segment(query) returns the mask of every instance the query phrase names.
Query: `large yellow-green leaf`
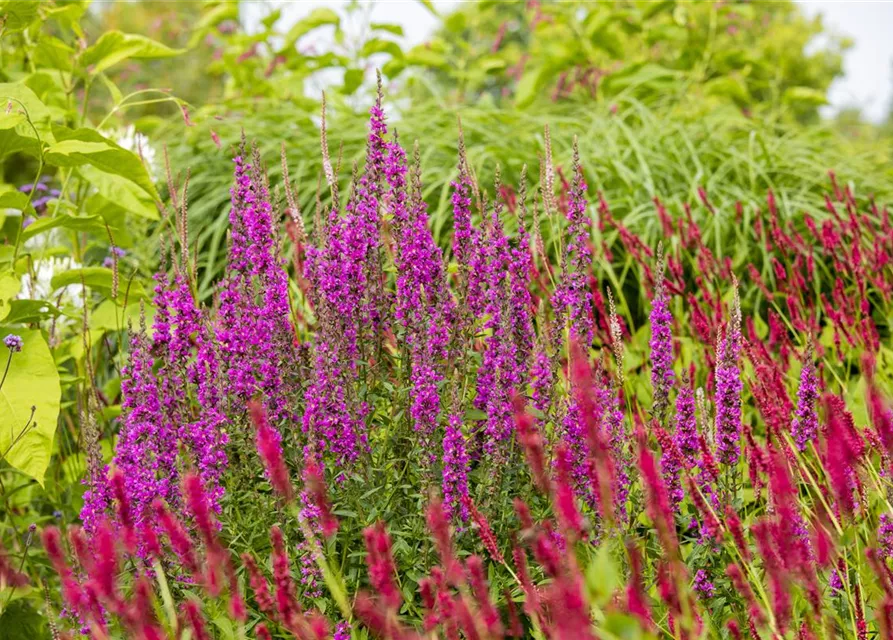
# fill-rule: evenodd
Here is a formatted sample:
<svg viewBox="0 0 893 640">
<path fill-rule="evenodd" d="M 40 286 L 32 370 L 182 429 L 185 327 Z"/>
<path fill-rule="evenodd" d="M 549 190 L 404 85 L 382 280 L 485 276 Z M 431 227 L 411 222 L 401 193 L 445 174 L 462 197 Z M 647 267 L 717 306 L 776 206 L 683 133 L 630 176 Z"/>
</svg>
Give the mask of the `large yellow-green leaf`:
<svg viewBox="0 0 893 640">
<path fill-rule="evenodd" d="M 68 286 L 80 284 L 107 292 L 111 291 L 113 284 L 113 270 L 103 267 L 86 267 L 77 269 L 72 269 L 55 274 L 51 280 L 51 286 L 56 290 Z M 126 295 L 129 300 L 136 300 L 146 297 L 146 291 L 139 282 L 127 283 L 124 273 L 119 273 L 118 296 L 122 299 Z"/>
<path fill-rule="evenodd" d="M 153 199 L 158 199 L 157 191 L 144 165 L 138 156 L 92 129 L 83 128 L 74 130 L 64 127 L 54 127 L 54 134 L 57 142 L 46 150 L 46 161 L 50 164 L 67 167 L 89 164 L 103 172 L 120 176 L 134 183 Z"/>
<path fill-rule="evenodd" d="M 10 308 L 10 302 L 20 290 L 21 281 L 12 271 L 6 270 L 0 274 L 0 320 L 3 320 L 9 314 Z"/>
<path fill-rule="evenodd" d="M 80 61 L 91 74 L 97 74 L 120 62 L 129 59 L 167 58 L 179 55 L 183 50 L 172 49 L 158 42 L 137 34 L 129 34 L 114 30 L 105 33 L 91 46 L 84 53 Z"/>
<path fill-rule="evenodd" d="M 8 33 L 25 30 L 37 17 L 40 3 L 33 0 L 8 0 L 0 4 L 0 16 L 3 16 L 4 23 L 3 30 Z"/>
<path fill-rule="evenodd" d="M 60 406 L 61 390 L 59 378 L 55 363 L 48 347 L 40 331 L 12 329 L 8 332 L 20 336 L 24 344 L 21 351 L 12 355 L 9 371 L 0 391 L 0 454 L 4 454 L 8 463 L 43 484 L 44 475 L 50 459 Z"/>
<path fill-rule="evenodd" d="M 41 147 L 37 137 L 45 144 L 53 141 L 49 128 L 49 110 L 33 91 L 21 83 L 0 83 L 0 158 L 14 152 L 23 151 L 32 155 L 39 156 Z"/>
</svg>

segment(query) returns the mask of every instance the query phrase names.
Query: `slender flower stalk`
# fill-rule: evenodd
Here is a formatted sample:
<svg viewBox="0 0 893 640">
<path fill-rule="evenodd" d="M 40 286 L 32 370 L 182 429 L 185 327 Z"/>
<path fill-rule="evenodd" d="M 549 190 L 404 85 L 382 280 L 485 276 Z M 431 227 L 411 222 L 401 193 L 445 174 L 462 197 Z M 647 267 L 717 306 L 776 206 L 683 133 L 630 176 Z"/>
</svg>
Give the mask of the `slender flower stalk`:
<svg viewBox="0 0 893 640">
<path fill-rule="evenodd" d="M 799 387 L 797 393 L 797 405 L 791 427 L 791 433 L 797 447 L 801 452 L 805 450 L 809 442 L 815 441 L 818 435 L 818 419 L 816 411 L 816 406 L 819 392 L 818 383 L 812 352 L 811 345 L 804 355 Z"/>
<path fill-rule="evenodd" d="M 656 270 L 656 282 L 649 319 L 651 328 L 650 351 L 652 392 L 653 396 L 652 413 L 659 422 L 663 422 L 663 418 L 669 405 L 669 395 L 674 383 L 673 358 L 672 314 L 669 309 L 669 296 L 666 285 L 664 271 L 666 265 L 662 245 L 658 249 L 658 262 Z"/>
<path fill-rule="evenodd" d="M 742 385 L 738 363 L 741 344 L 741 314 L 736 281 L 734 300 L 730 319 L 727 325 L 725 339 L 720 342 L 717 358 L 716 376 L 716 433 L 717 455 L 720 462 L 728 466 L 735 466 L 740 458 L 741 416 L 741 399 Z"/>
</svg>

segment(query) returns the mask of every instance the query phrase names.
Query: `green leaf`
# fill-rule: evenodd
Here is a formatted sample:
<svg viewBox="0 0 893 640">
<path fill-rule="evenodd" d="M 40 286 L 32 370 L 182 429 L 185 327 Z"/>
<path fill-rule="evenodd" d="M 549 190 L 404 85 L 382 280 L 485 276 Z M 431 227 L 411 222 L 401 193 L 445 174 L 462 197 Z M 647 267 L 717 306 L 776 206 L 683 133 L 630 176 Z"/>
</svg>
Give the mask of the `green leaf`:
<svg viewBox="0 0 893 640">
<path fill-rule="evenodd" d="M 653 89 L 660 89 L 654 85 L 663 85 L 675 79 L 679 74 L 673 70 L 654 63 L 637 63 L 629 66 L 607 77 L 603 82 L 603 87 L 609 95 L 624 89 L 641 85 L 645 85 Z"/>
<path fill-rule="evenodd" d="M 113 283 L 113 273 L 111 269 L 103 267 L 86 267 L 78 269 L 73 269 L 55 274 L 51 280 L 51 285 L 55 291 L 66 286 L 83 284 L 90 287 L 110 291 Z M 146 294 L 144 289 L 139 282 L 132 282 L 128 294 L 130 299 L 144 298 Z M 123 274 L 119 274 L 119 296 L 123 296 L 127 288 L 127 284 L 124 280 Z"/>
<path fill-rule="evenodd" d="M 110 300 L 104 300 L 89 316 L 88 322 L 90 331 L 110 331 L 127 330 L 130 326 L 139 327 L 141 311 L 145 307 L 146 320 L 150 325 L 154 314 L 154 308 L 150 306 L 144 306 L 138 303 L 129 304 L 125 309 Z"/>
<path fill-rule="evenodd" d="M 377 38 L 373 38 L 365 42 L 361 50 L 360 55 L 366 57 L 378 53 L 387 53 L 394 57 L 400 57 L 404 54 L 398 43 L 391 41 Z"/>
<path fill-rule="evenodd" d="M 55 163 L 59 166 L 77 166 L 87 163 L 105 172 L 122 176 L 138 185 L 150 196 L 157 199 L 158 193 L 143 163 L 135 153 L 126 149 L 92 129 L 84 128 L 74 130 L 63 127 L 54 127 L 54 133 L 58 142 L 47 150 L 47 161 Z M 65 158 L 53 157 L 54 153 Z"/>
<path fill-rule="evenodd" d="M 35 638 L 46 637 L 50 635 L 45 618 L 34 608 L 30 600 L 22 599 L 14 599 L 0 616 L 0 640 L 31 640 Z M 31 587 L 17 589 L 13 594 L 25 594 Z M 5 603 L 7 597 L 7 593 L 5 589 L 0 593 Z"/>
<path fill-rule="evenodd" d="M 12 300 L 10 303 L 10 309 L 8 314 L 3 320 L 4 323 L 9 325 L 18 324 L 26 324 L 34 322 L 38 322 L 49 317 L 56 317 L 62 315 L 62 312 L 53 304 L 46 300 Z"/>
<path fill-rule="evenodd" d="M 98 76 L 108 91 L 114 103 L 117 104 L 121 103 L 123 99 L 123 94 L 117 86 L 106 74 L 103 73 Z"/>
<path fill-rule="evenodd" d="M 118 63 L 128 59 L 149 59 L 173 57 L 183 53 L 182 49 L 172 49 L 158 42 L 144 36 L 133 34 L 128 34 L 114 30 L 105 33 L 91 46 L 86 49 L 81 58 L 81 62 L 91 75 L 100 73 Z"/>
<path fill-rule="evenodd" d="M 10 311 L 10 301 L 18 294 L 21 284 L 20 278 L 17 277 L 13 271 L 9 270 L 0 273 L 0 320 L 6 318 Z"/>
<path fill-rule="evenodd" d="M 613 596 L 616 589 L 622 585 L 622 580 L 612 556 L 611 551 L 607 545 L 602 545 L 591 558 L 586 569 L 586 581 L 589 592 L 597 604 L 602 605 L 608 603 Z"/>
<path fill-rule="evenodd" d="M 133 182 L 123 177 L 98 170 L 90 166 L 82 166 L 78 170 L 82 177 L 96 187 L 100 196 L 106 200 L 119 206 L 129 212 L 153 220 L 160 219 L 155 201 Z"/>
<path fill-rule="evenodd" d="M 11 185 L 3 184 L 0 187 L 0 209 L 10 208 L 8 209 L 24 210 L 28 202 L 28 195 L 20 191 Z"/>
<path fill-rule="evenodd" d="M 72 71 L 72 62 L 76 53 L 74 49 L 59 39 L 54 37 L 45 35 L 41 38 L 36 47 L 34 53 L 34 59 L 36 64 L 41 67 L 66 71 Z"/>
<path fill-rule="evenodd" d="M 361 69 L 347 69 L 344 74 L 344 79 L 341 91 L 346 95 L 351 95 L 357 90 L 362 83 L 364 76 L 364 71 Z"/>
<path fill-rule="evenodd" d="M 414 46 L 405 55 L 406 64 L 411 65 L 420 66 L 439 69 L 447 66 L 447 59 L 443 52 L 437 50 L 426 44 Z"/>
<path fill-rule="evenodd" d="M 46 149 L 47 162 L 63 167 L 78 167 L 82 176 L 97 187 L 101 195 L 131 212 L 156 220 L 158 216 L 155 204 L 159 199 L 153 183 L 143 163 L 136 154 L 119 146 L 94 130 L 85 128 L 73 130 L 62 127 L 54 127 L 55 137 L 60 141 Z"/>
<path fill-rule="evenodd" d="M 340 18 L 336 12 L 331 9 L 325 8 L 316 8 L 309 14 L 294 24 L 285 36 L 285 44 L 282 50 L 290 50 L 301 37 L 313 30 L 322 26 L 329 25 L 340 25 Z"/>
<path fill-rule="evenodd" d="M 8 375 L 0 391 L 0 455 L 6 452 L 5 457 L 9 464 L 31 477 L 43 486 L 43 478 L 50 459 L 60 406 L 61 392 L 60 381 L 53 357 L 40 330 L 11 329 L 11 333 L 20 336 L 23 341 L 22 351 L 12 354 Z"/>
<path fill-rule="evenodd" d="M 820 106 L 828 103 L 827 97 L 824 92 L 813 88 L 800 86 L 788 87 L 784 92 L 782 99 L 787 104 L 796 103 L 814 106 Z"/>
<path fill-rule="evenodd" d="M 706 92 L 711 95 L 730 98 L 742 105 L 750 102 L 750 95 L 746 85 L 739 77 L 732 75 L 727 75 L 712 80 L 705 84 L 705 88 Z"/>
<path fill-rule="evenodd" d="M 3 29 L 5 33 L 12 33 L 26 29 L 38 16 L 38 10 L 41 3 L 33 0 L 8 0 L 0 5 L 0 13 L 3 17 L 4 21 Z"/>
<path fill-rule="evenodd" d="M 54 217 L 48 218 L 40 218 L 25 228 L 22 234 L 23 239 L 25 240 L 55 228 L 60 227 L 88 233 L 106 233 L 105 225 L 101 216 L 97 215 L 85 216 L 74 216 L 66 214 L 61 214 Z"/>
<path fill-rule="evenodd" d="M 371 23 L 370 26 L 371 30 L 376 31 L 383 31 L 391 33 L 398 36 L 404 36 L 404 31 L 402 26 L 398 24 L 388 23 Z"/>
<path fill-rule="evenodd" d="M 539 67 L 528 70 L 526 70 L 517 85 L 515 97 L 516 104 L 520 109 L 532 103 L 538 94 L 542 89 L 547 75 L 544 67 Z"/>
<path fill-rule="evenodd" d="M 50 111 L 34 92 L 22 83 L 0 83 L 0 158 L 9 154 L 20 151 L 36 156 L 40 155 L 41 147 L 34 130 L 35 128 L 45 144 L 53 141 L 49 126 Z M 28 117 L 35 126 L 28 125 Z"/>
</svg>

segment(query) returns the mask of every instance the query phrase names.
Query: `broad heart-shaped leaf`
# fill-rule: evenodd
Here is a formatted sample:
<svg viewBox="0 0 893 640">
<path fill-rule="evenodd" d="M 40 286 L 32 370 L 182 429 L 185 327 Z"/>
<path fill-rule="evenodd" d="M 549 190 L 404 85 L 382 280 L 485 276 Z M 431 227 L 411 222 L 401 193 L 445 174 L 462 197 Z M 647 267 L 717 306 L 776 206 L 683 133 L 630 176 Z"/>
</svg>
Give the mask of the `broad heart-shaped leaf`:
<svg viewBox="0 0 893 640">
<path fill-rule="evenodd" d="M 36 2 L 32 0 L 7 0 L 4 2 L 0 2 L 0 14 L 4 19 L 4 32 L 11 33 L 24 30 L 37 18 L 40 2 Z"/>
<path fill-rule="evenodd" d="M 59 377 L 54 360 L 40 330 L 9 329 L 4 335 L 10 333 L 20 336 L 23 341 L 22 351 L 12 354 L 9 371 L 0 391 L 0 454 L 4 454 L 8 463 L 34 479 L 42 486 L 45 472 L 50 459 L 60 406 L 61 390 Z"/>
<path fill-rule="evenodd" d="M 73 130 L 65 127 L 55 126 L 53 132 L 57 143 L 46 150 L 46 161 L 57 166 L 69 167 L 89 164 L 103 172 L 123 177 L 140 187 L 153 201 L 159 199 L 153 183 L 144 165 L 138 156 L 92 129 L 84 128 Z"/>
<path fill-rule="evenodd" d="M 35 156 L 40 156 L 41 143 L 48 144 L 54 141 L 49 124 L 50 113 L 47 107 L 34 92 L 22 83 L 0 83 L 0 158 L 15 152 L 22 151 Z M 34 130 L 35 128 L 40 137 L 39 142 Z M 31 124 L 27 123 L 30 118 Z"/>
<path fill-rule="evenodd" d="M 66 214 L 61 214 L 54 217 L 41 218 L 32 223 L 25 228 L 22 234 L 23 241 L 54 228 L 61 227 L 83 232 L 106 234 L 106 229 L 102 217 L 98 215 L 82 216 L 73 216 Z"/>
<path fill-rule="evenodd" d="M 131 213 L 153 220 L 160 219 L 155 201 L 133 182 L 121 176 L 101 171 L 89 165 L 78 168 L 78 173 L 86 180 L 96 187 L 98 194 L 107 201 Z"/>
<path fill-rule="evenodd" d="M 92 74 L 97 74 L 120 62 L 130 58 L 139 59 L 172 57 L 181 54 L 183 50 L 169 48 L 163 44 L 140 35 L 124 33 L 116 30 L 105 32 L 92 46 L 84 52 L 81 58 L 81 64 Z"/>
<path fill-rule="evenodd" d="M 10 300 L 20 291 L 21 281 L 10 269 L 0 273 L 0 320 L 2 320 L 10 313 Z"/>
<path fill-rule="evenodd" d="M 23 210 L 26 206 L 28 202 L 28 195 L 15 188 L 13 185 L 4 184 L 0 184 L 0 209 L 8 208 L 11 209 Z"/>
<path fill-rule="evenodd" d="M 78 269 L 72 269 L 58 273 L 50 280 L 54 291 L 67 286 L 83 284 L 90 287 L 110 291 L 113 283 L 113 273 L 111 269 L 103 267 L 87 267 Z M 140 283 L 135 281 L 131 283 L 126 282 L 124 273 L 119 273 L 118 297 L 122 300 L 126 294 L 129 301 L 135 301 L 146 297 L 146 291 Z"/>
<path fill-rule="evenodd" d="M 2 319 L 4 323 L 8 325 L 19 324 L 25 324 L 39 321 L 49 317 L 55 317 L 63 314 L 53 303 L 42 300 L 23 300 L 11 300 L 9 304 L 10 308 L 8 315 Z"/>
</svg>

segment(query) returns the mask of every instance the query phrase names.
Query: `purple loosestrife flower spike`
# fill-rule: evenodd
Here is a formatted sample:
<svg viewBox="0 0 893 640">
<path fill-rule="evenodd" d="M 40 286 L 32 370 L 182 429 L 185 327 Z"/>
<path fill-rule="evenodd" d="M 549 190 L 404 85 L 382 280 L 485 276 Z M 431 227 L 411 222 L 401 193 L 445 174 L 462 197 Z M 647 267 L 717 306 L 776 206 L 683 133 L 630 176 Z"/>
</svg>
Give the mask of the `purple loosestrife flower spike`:
<svg viewBox="0 0 893 640">
<path fill-rule="evenodd" d="M 725 339 L 720 342 L 718 350 L 716 372 L 716 442 L 717 456 L 720 462 L 733 467 L 738 461 L 740 456 L 741 416 L 741 394 L 743 387 L 738 364 L 741 346 L 741 313 L 736 280 L 734 281 L 735 292 L 731 316 L 727 325 Z"/>
<path fill-rule="evenodd" d="M 811 342 L 804 356 L 800 377 L 800 381 L 797 393 L 797 405 L 791 427 L 791 432 L 797 447 L 801 452 L 806 449 L 810 441 L 815 441 L 818 434 L 818 420 L 816 410 L 816 405 L 819 391 L 816 370 L 813 358 L 813 352 Z"/>
<path fill-rule="evenodd" d="M 697 428 L 695 409 L 695 398 L 694 393 L 687 379 L 683 378 L 676 400 L 676 425 L 673 437 L 675 445 L 682 456 L 687 470 L 691 470 L 697 465 L 700 451 L 700 446 Z"/>
<path fill-rule="evenodd" d="M 552 296 L 552 303 L 558 323 L 557 329 L 569 322 L 571 335 L 587 346 L 592 342 L 594 321 L 587 284 L 591 266 L 591 252 L 589 247 L 591 222 L 587 214 L 586 184 L 575 138 L 573 162 L 574 173 L 568 198 L 568 239 L 562 259 L 562 277 Z"/>
<path fill-rule="evenodd" d="M 453 252 L 462 277 L 461 284 L 464 288 L 464 302 L 473 318 L 483 314 L 485 305 L 484 298 L 486 287 L 482 263 L 485 259 L 482 252 L 480 231 L 473 225 L 471 217 L 472 198 L 474 186 L 468 166 L 463 137 L 460 129 L 458 148 L 459 153 L 458 178 L 451 182 L 454 232 L 453 245 Z"/>
<path fill-rule="evenodd" d="M 664 277 L 665 261 L 662 245 L 658 249 L 657 277 L 650 315 L 651 336 L 650 343 L 651 379 L 653 395 L 653 414 L 662 424 L 669 402 L 669 395 L 674 382 L 673 357 L 672 315 L 669 309 L 669 297 Z"/>
<path fill-rule="evenodd" d="M 426 207 L 422 194 L 420 159 L 417 144 L 415 148 L 415 164 L 412 174 L 411 197 L 406 205 L 406 160 L 404 151 L 396 141 L 389 144 L 386 171 L 389 188 L 389 205 L 393 216 L 396 241 L 396 317 L 402 326 L 409 349 L 412 388 L 410 414 L 413 419 L 415 430 L 421 435 L 423 447 L 428 449 L 435 430 L 440 409 L 438 386 L 443 379 L 442 361 L 446 359 L 449 342 L 449 328 L 453 314 L 453 302 L 447 286 L 442 257 L 429 228 Z"/>
<path fill-rule="evenodd" d="M 527 168 L 525 164 L 521 171 L 518 199 L 518 235 L 516 245 L 510 249 L 510 305 L 511 331 L 514 344 L 516 365 L 522 371 L 527 371 L 534 342 L 534 331 L 532 313 L 532 298 L 530 292 L 530 275 L 534 272 L 534 268 L 529 235 L 525 227 L 527 215 Z"/>
<path fill-rule="evenodd" d="M 223 373 L 236 403 L 243 404 L 259 395 L 264 397 L 267 408 L 275 418 L 288 417 L 286 409 L 284 371 L 294 356 L 294 331 L 291 326 L 287 276 L 278 254 L 278 243 L 269 196 L 259 167 L 246 163 L 242 155 L 235 157 L 235 186 L 231 189 L 232 205 L 230 213 L 231 237 L 226 275 L 219 293 L 219 306 L 216 336 L 219 343 L 221 361 L 227 367 Z M 255 165 L 259 162 L 255 154 Z"/>
<path fill-rule="evenodd" d="M 465 436 L 462 431 L 462 411 L 456 411 L 449 416 L 443 441 L 443 476 L 442 487 L 444 503 L 444 507 L 449 517 L 457 517 L 464 521 L 468 521 L 469 513 L 467 505 L 468 491 L 468 483 L 467 476 L 469 464 L 469 457 L 466 450 Z"/>
<path fill-rule="evenodd" d="M 144 320 L 141 329 L 131 337 L 129 362 L 122 372 L 122 420 L 114 461 L 124 480 L 124 490 L 130 502 L 136 527 L 144 521 L 155 523 L 151 510 L 154 501 L 162 500 L 175 509 L 180 504 L 178 487 L 179 483 L 176 457 L 178 448 L 176 434 L 170 423 L 163 414 L 155 372 L 153 371 L 154 361 L 149 352 L 150 344 L 145 332 Z M 163 296 L 156 295 L 156 314 L 153 331 L 158 335 L 169 330 L 166 302 Z"/>
<path fill-rule="evenodd" d="M 226 445 L 229 440 L 224 430 L 226 419 L 221 406 L 221 394 L 219 388 L 219 364 L 209 323 L 196 303 L 188 280 L 181 272 L 174 277 L 168 301 L 172 312 L 171 319 L 170 359 L 175 363 L 177 381 L 195 388 L 198 407 L 195 415 L 185 411 L 180 420 L 179 438 L 187 447 L 193 459 L 193 465 L 201 478 L 211 505 L 217 513 L 220 509 L 219 502 L 224 490 L 220 480 L 227 465 Z"/>
</svg>

